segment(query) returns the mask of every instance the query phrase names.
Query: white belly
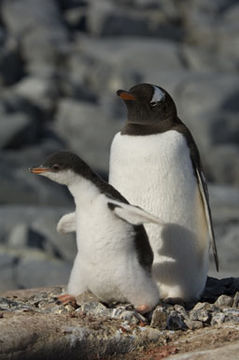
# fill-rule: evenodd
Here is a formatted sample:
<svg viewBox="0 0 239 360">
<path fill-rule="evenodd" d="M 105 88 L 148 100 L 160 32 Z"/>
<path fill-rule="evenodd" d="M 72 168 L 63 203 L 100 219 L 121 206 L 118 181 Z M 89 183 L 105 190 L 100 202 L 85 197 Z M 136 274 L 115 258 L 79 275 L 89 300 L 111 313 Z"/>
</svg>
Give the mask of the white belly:
<svg viewBox="0 0 239 360">
<path fill-rule="evenodd" d="M 76 206 L 77 236 L 78 253 L 75 260 L 68 287 L 69 294 L 77 295 L 88 289 L 105 302 L 118 301 L 122 302 L 128 301 L 136 306 L 146 304 L 151 308 L 157 304 L 159 298 L 158 289 L 154 281 L 142 267 L 139 263 L 134 243 L 134 228 L 126 222 L 116 217 L 108 207 L 105 195 L 101 194 L 86 207 Z"/>
<path fill-rule="evenodd" d="M 189 298 L 199 296 L 205 284 L 208 267 L 208 236 L 196 179 L 194 175 L 188 148 L 184 137 L 176 131 L 170 131 L 165 133 L 147 136 L 132 136 L 116 134 L 111 147 L 110 170 L 109 182 L 115 187 L 133 204 L 141 206 L 146 210 L 158 216 L 168 224 L 162 228 L 155 225 L 145 225 L 154 253 L 154 273 L 159 283 L 162 297 L 178 297 Z"/>
</svg>

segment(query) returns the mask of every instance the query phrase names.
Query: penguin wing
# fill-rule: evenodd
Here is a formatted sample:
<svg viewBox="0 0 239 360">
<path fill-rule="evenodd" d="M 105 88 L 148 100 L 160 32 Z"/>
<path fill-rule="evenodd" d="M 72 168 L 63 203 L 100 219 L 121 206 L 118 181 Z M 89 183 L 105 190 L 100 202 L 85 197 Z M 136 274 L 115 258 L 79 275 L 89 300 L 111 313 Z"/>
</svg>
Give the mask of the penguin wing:
<svg viewBox="0 0 239 360">
<path fill-rule="evenodd" d="M 211 212 L 209 204 L 209 196 L 208 192 L 207 185 L 203 172 L 196 166 L 195 167 L 196 174 L 197 176 L 198 184 L 200 192 L 203 202 L 205 215 L 208 227 L 209 234 L 213 252 L 214 258 L 215 263 L 217 271 L 219 271 L 219 263 L 215 238 L 212 221 Z"/>
<path fill-rule="evenodd" d="M 75 212 L 72 212 L 61 217 L 57 224 L 57 228 L 56 226 L 57 232 L 64 234 L 77 231 L 76 230 L 76 216 Z"/>
<path fill-rule="evenodd" d="M 125 221 L 133 225 L 140 225 L 146 223 L 154 223 L 159 225 L 163 225 L 164 224 L 162 220 L 155 216 L 147 212 L 141 208 L 137 206 L 135 206 L 110 199 L 107 203 L 108 206 L 111 211 L 113 211 L 116 216 Z"/>
</svg>

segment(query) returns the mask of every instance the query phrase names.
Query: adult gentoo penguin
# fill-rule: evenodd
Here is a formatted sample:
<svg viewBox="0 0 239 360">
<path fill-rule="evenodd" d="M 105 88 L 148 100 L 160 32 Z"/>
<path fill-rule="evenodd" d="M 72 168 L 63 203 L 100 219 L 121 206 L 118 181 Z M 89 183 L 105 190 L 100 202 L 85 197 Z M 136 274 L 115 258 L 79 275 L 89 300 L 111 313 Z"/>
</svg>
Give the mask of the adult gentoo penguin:
<svg viewBox="0 0 239 360">
<path fill-rule="evenodd" d="M 203 173 L 198 150 L 190 131 L 178 117 L 175 103 L 169 94 L 161 87 L 149 84 L 139 84 L 126 91 L 120 89 L 117 93 L 127 106 L 128 118 L 122 130 L 115 135 L 111 146 L 109 182 L 133 204 L 140 206 L 158 216 L 167 224 L 163 228 L 151 223 L 145 226 L 154 254 L 153 273 L 159 286 L 161 298 L 179 298 L 185 301 L 198 298 L 204 289 L 207 276 L 209 259 L 209 246 L 211 241 L 217 269 L 218 269 L 218 261 L 211 216 L 206 182 Z"/>
<path fill-rule="evenodd" d="M 159 299 L 158 288 L 151 275 L 151 270 L 153 259 L 153 253 L 149 243 L 147 235 L 142 224 L 150 222 L 161 224 L 160 220 L 142 209 L 131 205 L 114 187 L 103 181 L 97 174 L 93 172 L 87 164 L 75 154 L 68 152 L 57 152 L 52 155 L 39 167 L 29 169 L 33 173 L 43 175 L 56 182 L 66 185 L 73 196 L 76 207 L 73 222 L 76 227 L 78 252 L 75 259 L 68 285 L 68 294 L 75 296 L 89 290 L 105 302 L 118 301 L 122 302 L 129 301 L 142 313 L 149 311 L 156 305 Z M 71 218 L 70 214 L 66 215 Z"/>
</svg>

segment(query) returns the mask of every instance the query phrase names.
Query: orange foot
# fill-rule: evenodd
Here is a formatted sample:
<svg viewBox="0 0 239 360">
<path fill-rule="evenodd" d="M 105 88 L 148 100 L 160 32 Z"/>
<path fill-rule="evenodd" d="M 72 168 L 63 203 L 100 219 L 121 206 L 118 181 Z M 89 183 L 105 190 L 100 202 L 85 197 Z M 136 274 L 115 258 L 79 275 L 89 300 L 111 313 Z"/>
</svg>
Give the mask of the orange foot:
<svg viewBox="0 0 239 360">
<path fill-rule="evenodd" d="M 74 306 L 76 306 L 76 298 L 73 296 L 68 294 L 64 294 L 59 296 L 58 295 L 57 300 L 64 305 L 70 304 Z"/>
<path fill-rule="evenodd" d="M 142 314 L 144 314 L 150 311 L 151 309 L 148 305 L 142 304 L 144 305 L 140 305 L 135 308 L 136 310 L 137 311 Z"/>
</svg>

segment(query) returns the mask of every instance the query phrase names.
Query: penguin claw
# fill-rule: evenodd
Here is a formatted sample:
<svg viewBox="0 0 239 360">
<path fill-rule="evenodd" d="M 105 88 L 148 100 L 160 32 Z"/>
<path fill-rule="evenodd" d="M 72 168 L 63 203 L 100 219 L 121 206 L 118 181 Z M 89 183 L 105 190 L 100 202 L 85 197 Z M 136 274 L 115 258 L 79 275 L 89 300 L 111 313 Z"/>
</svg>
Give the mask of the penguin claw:
<svg viewBox="0 0 239 360">
<path fill-rule="evenodd" d="M 67 294 L 62 294 L 64 295 L 60 295 L 57 297 L 57 301 L 61 304 L 65 305 L 70 304 L 74 306 L 78 305 L 76 303 L 76 298 L 74 296 Z"/>
<path fill-rule="evenodd" d="M 140 305 L 135 308 L 136 310 L 137 311 L 142 314 L 144 314 L 150 311 L 151 309 L 148 305 L 142 304 L 144 305 Z"/>
</svg>

